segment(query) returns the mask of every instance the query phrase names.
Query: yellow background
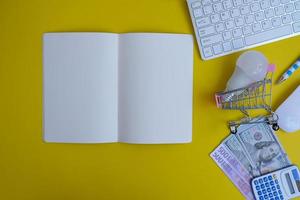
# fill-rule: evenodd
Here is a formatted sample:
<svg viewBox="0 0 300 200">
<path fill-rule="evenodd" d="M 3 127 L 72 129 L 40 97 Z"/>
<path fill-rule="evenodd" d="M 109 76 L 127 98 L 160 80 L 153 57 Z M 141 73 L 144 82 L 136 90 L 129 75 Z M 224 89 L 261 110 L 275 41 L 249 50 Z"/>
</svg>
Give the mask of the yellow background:
<svg viewBox="0 0 300 200">
<path fill-rule="evenodd" d="M 217 110 L 214 101 L 214 93 L 223 89 L 235 66 L 235 61 L 240 53 L 204 62 L 200 58 L 196 43 L 194 47 L 194 75 L 193 140 L 192 144 L 174 145 L 153 145 L 101 144 L 90 145 L 78 144 L 47 144 L 42 141 L 42 33 L 58 31 L 133 32 L 151 32 L 194 33 L 185 0 L 28 0 L 0 0 L 0 134 L 0 199 L 44 200 L 111 199 L 150 199 L 244 199 L 239 192 L 210 158 L 209 153 L 229 134 L 226 125 L 227 120 L 237 119 L 242 116 L 240 112 Z M 278 67 L 275 76 L 275 80 L 300 54 L 300 36 L 257 48 L 265 54 L 271 62 L 276 63 Z M 292 162 L 300 166 L 300 133 L 288 134 L 279 131 L 278 135 Z M 273 87 L 274 109 L 300 84 L 300 71 L 284 84 Z"/>
</svg>

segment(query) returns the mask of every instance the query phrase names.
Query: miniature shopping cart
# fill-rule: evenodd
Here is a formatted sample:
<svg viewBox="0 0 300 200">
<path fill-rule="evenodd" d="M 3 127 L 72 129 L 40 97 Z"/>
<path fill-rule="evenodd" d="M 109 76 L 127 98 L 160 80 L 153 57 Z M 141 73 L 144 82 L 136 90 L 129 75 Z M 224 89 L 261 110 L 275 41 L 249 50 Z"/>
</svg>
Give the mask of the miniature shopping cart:
<svg viewBox="0 0 300 200">
<path fill-rule="evenodd" d="M 236 133 L 238 127 L 242 124 L 263 123 L 267 123 L 272 125 L 273 130 L 278 130 L 279 128 L 277 121 L 278 121 L 278 116 L 273 112 L 271 108 L 272 98 L 272 80 L 273 74 L 275 67 L 274 65 L 269 65 L 268 73 L 264 79 L 260 81 L 253 83 L 246 87 L 241 88 L 230 91 L 220 92 L 215 95 L 217 106 L 220 108 L 228 110 L 239 110 L 246 116 L 238 121 L 229 121 L 229 128 L 232 133 Z M 247 111 L 251 109 L 265 109 L 269 114 L 252 118 Z"/>
</svg>

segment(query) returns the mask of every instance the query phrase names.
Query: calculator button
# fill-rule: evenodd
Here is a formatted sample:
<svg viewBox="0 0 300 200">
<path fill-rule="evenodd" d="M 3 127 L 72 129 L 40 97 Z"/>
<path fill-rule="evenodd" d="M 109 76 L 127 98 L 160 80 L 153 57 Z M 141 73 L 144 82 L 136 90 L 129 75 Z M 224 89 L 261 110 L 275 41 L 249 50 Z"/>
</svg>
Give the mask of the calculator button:
<svg viewBox="0 0 300 200">
<path fill-rule="evenodd" d="M 258 191 L 258 195 L 261 196 L 262 194 L 262 192 L 260 191 Z"/>
<path fill-rule="evenodd" d="M 254 185 L 257 185 L 258 183 L 258 181 L 256 180 L 254 180 Z"/>
<path fill-rule="evenodd" d="M 283 193 L 282 192 L 279 188 L 278 193 L 279 195 Z"/>
<path fill-rule="evenodd" d="M 271 188 L 267 188 L 268 193 L 271 192 Z"/>
<path fill-rule="evenodd" d="M 274 181 L 270 181 L 270 185 L 273 186 L 274 185 Z"/>
<path fill-rule="evenodd" d="M 266 194 L 267 191 L 265 189 L 261 191 L 263 192 L 261 193 Z"/>
<path fill-rule="evenodd" d="M 265 186 L 268 187 L 270 186 L 269 183 L 266 183 Z"/>
<path fill-rule="evenodd" d="M 264 195 L 264 199 L 268 199 L 268 195 Z"/>
<path fill-rule="evenodd" d="M 274 198 L 270 198 L 270 200 L 274 200 Z"/>
<path fill-rule="evenodd" d="M 272 190 L 275 191 L 276 191 L 276 187 L 274 186 L 272 186 Z"/>
<path fill-rule="evenodd" d="M 269 178 L 265 177 L 263 178 L 264 182 L 267 182 L 269 180 L 267 179 Z"/>
<path fill-rule="evenodd" d="M 272 180 L 272 176 L 270 174 L 268 177 L 269 180 Z"/>
<path fill-rule="evenodd" d="M 272 198 L 273 196 L 273 194 L 271 193 L 269 193 L 269 197 Z"/>
<path fill-rule="evenodd" d="M 256 186 L 256 190 L 260 190 L 260 187 L 258 186 Z"/>
<path fill-rule="evenodd" d="M 261 184 L 263 183 L 263 179 L 261 177 L 259 180 L 260 185 Z"/>
<path fill-rule="evenodd" d="M 263 200 L 264 199 L 263 196 L 259 196 L 259 200 Z"/>
<path fill-rule="evenodd" d="M 275 178 L 275 183 L 278 184 L 278 180 L 276 179 Z"/>
<path fill-rule="evenodd" d="M 276 195 L 275 200 L 279 200 L 279 197 L 277 196 Z"/>
<path fill-rule="evenodd" d="M 280 199 L 283 200 L 285 198 L 281 195 L 280 194 Z"/>
<path fill-rule="evenodd" d="M 280 186 L 279 185 L 275 186 L 278 188 L 276 189 L 280 189 Z"/>
</svg>

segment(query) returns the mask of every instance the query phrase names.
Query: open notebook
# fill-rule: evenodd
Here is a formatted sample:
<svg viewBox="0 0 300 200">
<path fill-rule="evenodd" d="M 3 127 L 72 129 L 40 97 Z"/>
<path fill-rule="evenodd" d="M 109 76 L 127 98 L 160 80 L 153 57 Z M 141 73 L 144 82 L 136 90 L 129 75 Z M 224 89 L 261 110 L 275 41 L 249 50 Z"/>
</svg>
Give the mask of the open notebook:
<svg viewBox="0 0 300 200">
<path fill-rule="evenodd" d="M 134 33 L 124 34 L 102 33 L 45 33 L 43 39 L 43 82 L 44 86 L 43 109 L 43 122 L 44 140 L 48 142 L 79 143 L 105 143 L 118 142 L 151 144 L 158 143 L 181 143 L 192 142 L 192 96 L 193 62 L 193 43 L 191 35 L 179 34 Z"/>
</svg>

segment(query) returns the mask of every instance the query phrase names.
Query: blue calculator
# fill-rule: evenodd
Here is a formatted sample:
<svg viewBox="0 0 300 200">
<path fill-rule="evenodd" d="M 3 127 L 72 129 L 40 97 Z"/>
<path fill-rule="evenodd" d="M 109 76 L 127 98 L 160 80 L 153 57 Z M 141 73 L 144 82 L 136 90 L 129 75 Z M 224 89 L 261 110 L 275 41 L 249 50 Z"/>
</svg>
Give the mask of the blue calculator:
<svg viewBox="0 0 300 200">
<path fill-rule="evenodd" d="M 254 195 L 256 199 L 257 200 L 279 200 L 290 199 L 295 197 L 300 196 L 300 176 L 299 169 L 295 166 L 291 166 L 286 168 L 266 174 L 259 177 L 254 178 L 251 183 Z"/>
</svg>

